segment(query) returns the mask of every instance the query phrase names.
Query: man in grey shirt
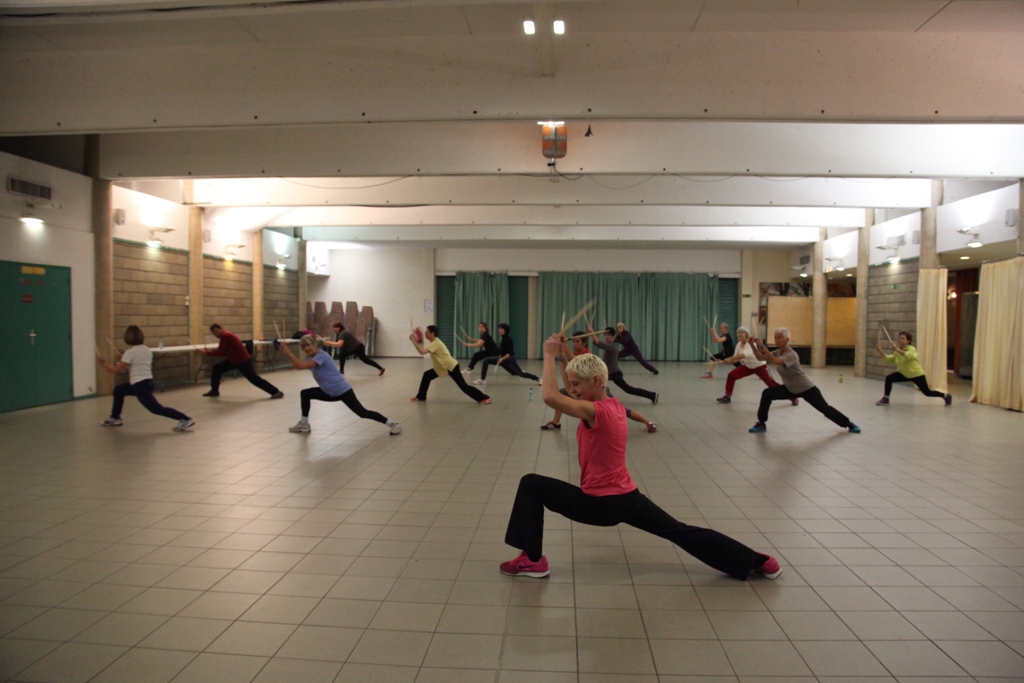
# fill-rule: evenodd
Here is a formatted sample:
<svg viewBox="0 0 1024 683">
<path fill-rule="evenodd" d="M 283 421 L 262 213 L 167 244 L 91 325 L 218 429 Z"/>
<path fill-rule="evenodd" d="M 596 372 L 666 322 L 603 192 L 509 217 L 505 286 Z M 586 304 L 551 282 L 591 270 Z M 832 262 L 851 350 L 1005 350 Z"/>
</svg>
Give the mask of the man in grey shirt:
<svg viewBox="0 0 1024 683">
<path fill-rule="evenodd" d="M 754 338 L 750 343 L 756 358 L 778 367 L 783 384 L 779 386 L 768 388 L 763 391 L 757 416 L 759 420 L 748 430 L 752 433 L 762 433 L 767 431 L 766 424 L 771 403 L 775 400 L 790 400 L 794 398 L 803 398 L 809 404 L 839 426 L 853 433 L 860 433 L 861 429 L 849 420 L 846 416 L 826 402 L 820 391 L 802 370 L 797 352 L 789 346 L 790 332 L 787 328 L 780 328 L 774 331 L 775 343 L 779 350 L 774 354 L 765 347 L 763 340 Z"/>
<path fill-rule="evenodd" d="M 604 329 L 604 343 L 595 336 L 594 342 L 595 346 L 603 350 L 603 359 L 608 369 L 608 379 L 629 394 L 643 397 L 649 400 L 654 404 L 658 403 L 658 394 L 653 392 L 631 386 L 625 382 L 623 374 L 618 365 L 619 350 L 615 342 L 616 332 L 614 328 L 609 327 Z M 592 328 L 588 327 L 588 333 L 595 334 Z"/>
</svg>

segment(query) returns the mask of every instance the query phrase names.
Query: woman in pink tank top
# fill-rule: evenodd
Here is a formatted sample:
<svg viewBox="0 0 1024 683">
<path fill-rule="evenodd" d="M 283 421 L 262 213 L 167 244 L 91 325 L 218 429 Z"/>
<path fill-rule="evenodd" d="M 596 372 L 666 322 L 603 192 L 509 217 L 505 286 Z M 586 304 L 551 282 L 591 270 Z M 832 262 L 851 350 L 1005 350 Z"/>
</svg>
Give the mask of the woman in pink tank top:
<svg viewBox="0 0 1024 683">
<path fill-rule="evenodd" d="M 564 343 L 564 338 L 553 336 L 544 343 L 543 399 L 547 405 L 566 414 L 580 419 L 577 434 L 581 479 L 580 486 L 549 477 L 531 473 L 521 477 L 504 542 L 522 551 L 519 556 L 500 565 L 500 571 L 506 575 L 540 578 L 550 575 L 548 563 L 542 551 L 545 508 L 577 522 L 598 526 L 613 526 L 624 523 L 671 541 L 701 561 L 737 579 L 746 580 L 754 571 L 774 580 L 782 571 L 776 559 L 758 552 L 731 538 L 713 530 L 687 525 L 672 518 L 637 489 L 626 466 L 627 420 L 625 409 L 618 400 L 606 396 L 607 368 L 602 360 L 591 354 L 583 354 L 573 359 L 565 369 L 563 378 L 570 397 L 559 394 L 555 372 L 555 358 Z"/>
</svg>

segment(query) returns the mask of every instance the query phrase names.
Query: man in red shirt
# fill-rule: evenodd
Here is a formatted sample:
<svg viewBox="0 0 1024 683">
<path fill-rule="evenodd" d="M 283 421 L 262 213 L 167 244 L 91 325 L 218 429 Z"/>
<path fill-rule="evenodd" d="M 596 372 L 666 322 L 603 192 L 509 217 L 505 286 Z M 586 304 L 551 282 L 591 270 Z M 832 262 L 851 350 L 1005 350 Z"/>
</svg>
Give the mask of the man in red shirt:
<svg viewBox="0 0 1024 683">
<path fill-rule="evenodd" d="M 223 374 L 236 368 L 252 384 L 271 395 L 271 399 L 279 399 L 284 397 L 283 393 L 256 373 L 252 364 L 252 358 L 238 336 L 224 329 L 221 325 L 214 323 L 210 328 L 211 333 L 219 339 L 219 346 L 213 350 L 197 349 L 197 353 L 226 358 L 213 366 L 211 373 L 211 390 L 203 395 L 209 397 L 219 397 L 219 387 Z"/>
</svg>

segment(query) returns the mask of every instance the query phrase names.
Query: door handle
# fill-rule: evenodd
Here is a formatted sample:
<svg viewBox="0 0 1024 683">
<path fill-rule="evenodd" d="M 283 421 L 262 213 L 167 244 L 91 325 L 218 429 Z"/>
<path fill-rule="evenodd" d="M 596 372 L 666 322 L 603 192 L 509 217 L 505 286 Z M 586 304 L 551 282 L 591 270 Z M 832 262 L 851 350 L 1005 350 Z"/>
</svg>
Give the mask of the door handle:
<svg viewBox="0 0 1024 683">
<path fill-rule="evenodd" d="M 31 329 L 29 334 L 30 342 L 30 346 L 34 346 L 35 339 L 37 335 L 36 334 L 33 329 Z"/>
</svg>

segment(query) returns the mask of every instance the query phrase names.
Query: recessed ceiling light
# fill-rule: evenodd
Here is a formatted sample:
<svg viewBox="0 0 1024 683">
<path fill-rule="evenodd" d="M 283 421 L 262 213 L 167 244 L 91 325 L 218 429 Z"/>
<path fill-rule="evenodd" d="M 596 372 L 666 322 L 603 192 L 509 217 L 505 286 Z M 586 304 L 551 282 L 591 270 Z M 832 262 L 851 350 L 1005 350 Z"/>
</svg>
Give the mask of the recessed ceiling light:
<svg viewBox="0 0 1024 683">
<path fill-rule="evenodd" d="M 852 273 L 848 273 L 847 272 L 846 277 L 852 277 L 855 275 Z"/>
<path fill-rule="evenodd" d="M 970 257 L 968 256 L 962 256 L 961 255 L 960 260 L 970 260 Z"/>
<path fill-rule="evenodd" d="M 800 275 L 800 277 L 805 278 L 808 276 L 806 272 L 801 272 Z"/>
<path fill-rule="evenodd" d="M 535 22 L 531 19 L 527 19 L 523 21 L 523 27 L 525 35 L 534 35 L 536 31 Z"/>
<path fill-rule="evenodd" d="M 565 32 L 565 24 L 563 20 L 555 20 L 553 23 L 553 32 L 557 35 L 563 35 Z"/>
</svg>

